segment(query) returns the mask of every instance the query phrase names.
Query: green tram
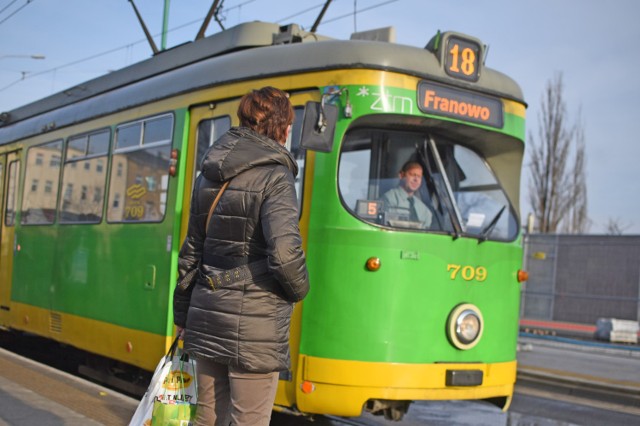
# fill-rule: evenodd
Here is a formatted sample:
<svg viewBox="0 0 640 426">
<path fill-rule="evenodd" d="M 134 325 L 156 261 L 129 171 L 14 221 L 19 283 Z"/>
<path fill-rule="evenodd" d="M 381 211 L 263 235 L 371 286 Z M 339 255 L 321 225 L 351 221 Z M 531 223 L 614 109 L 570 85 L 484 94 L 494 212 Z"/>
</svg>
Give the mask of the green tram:
<svg viewBox="0 0 640 426">
<path fill-rule="evenodd" d="M 486 399 L 508 408 L 515 381 L 521 266 L 519 191 L 525 132 L 525 104 L 520 87 L 510 78 L 484 66 L 485 47 L 480 40 L 455 32 L 439 33 L 423 48 L 395 44 L 373 31 L 374 39 L 333 40 L 298 28 L 253 21 L 161 53 L 142 62 L 0 115 L 0 198 L 1 204 L 0 327 L 46 337 L 84 350 L 114 364 L 151 371 L 173 340 L 172 293 L 176 280 L 178 251 L 186 231 L 192 186 L 202 154 L 217 137 L 238 122 L 235 113 L 239 98 L 251 89 L 271 85 L 289 92 L 297 116 L 288 146 L 299 163 L 298 189 L 300 217 L 312 288 L 306 300 L 295 308 L 291 334 L 292 369 L 281 377 L 275 409 L 358 417 L 364 409 L 398 420 L 412 401 L 438 399 Z M 401 211 L 390 211 L 382 200 L 384 192 L 397 186 L 401 166 L 408 160 L 420 163 L 424 176 L 417 193 L 431 213 L 430 223 L 416 222 Z"/>
</svg>

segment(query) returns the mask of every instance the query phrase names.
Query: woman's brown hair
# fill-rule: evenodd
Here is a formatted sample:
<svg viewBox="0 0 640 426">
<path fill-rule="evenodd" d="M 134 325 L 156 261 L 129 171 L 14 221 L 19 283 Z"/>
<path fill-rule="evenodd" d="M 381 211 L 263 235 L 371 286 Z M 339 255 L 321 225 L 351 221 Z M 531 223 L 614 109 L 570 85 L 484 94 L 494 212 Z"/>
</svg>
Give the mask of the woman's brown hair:
<svg viewBox="0 0 640 426">
<path fill-rule="evenodd" d="M 237 113 L 241 126 L 245 126 L 282 144 L 286 141 L 286 132 L 288 127 L 293 121 L 294 116 L 293 109 L 286 93 L 271 86 L 267 86 L 258 90 L 253 90 L 241 98 Z"/>
</svg>

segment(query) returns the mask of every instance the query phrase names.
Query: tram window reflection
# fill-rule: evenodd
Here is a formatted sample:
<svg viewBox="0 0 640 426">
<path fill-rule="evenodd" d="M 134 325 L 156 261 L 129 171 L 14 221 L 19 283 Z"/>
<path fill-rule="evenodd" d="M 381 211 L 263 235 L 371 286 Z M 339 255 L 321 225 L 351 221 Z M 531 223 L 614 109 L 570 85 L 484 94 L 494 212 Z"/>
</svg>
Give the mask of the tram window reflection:
<svg viewBox="0 0 640 426">
<path fill-rule="evenodd" d="M 169 114 L 164 115 L 121 125 L 116 130 L 115 148 L 112 157 L 112 162 L 115 166 L 116 172 L 110 174 L 107 219 L 110 222 L 158 222 L 163 220 L 166 211 L 167 195 L 169 179 L 168 175 L 173 129 L 173 115 Z M 124 137 L 125 141 L 121 143 L 120 137 Z M 137 128 L 137 134 L 132 130 Z"/>
<path fill-rule="evenodd" d="M 109 148 L 110 140 L 111 133 L 106 131 L 101 132 L 89 135 L 88 141 L 87 152 L 87 156 L 95 155 L 99 155 L 108 153 Z"/>
<path fill-rule="evenodd" d="M 62 153 L 63 140 L 60 140 L 28 148 L 25 175 L 25 189 L 22 200 L 22 206 L 21 223 L 26 225 L 43 224 L 52 224 L 55 219 L 58 185 L 60 174 L 60 161 Z"/>
<path fill-rule="evenodd" d="M 7 189 L 5 211 L 5 226 L 14 226 L 15 224 L 18 184 L 20 169 L 20 163 L 16 161 L 9 162 L 7 178 Z"/>
<path fill-rule="evenodd" d="M 64 188 L 59 207 L 61 223 L 100 223 L 102 216 L 104 199 L 103 195 L 106 182 L 106 174 L 101 172 L 107 158 L 111 133 L 109 128 L 87 134 L 70 137 L 66 148 L 62 188 Z"/>
<path fill-rule="evenodd" d="M 117 149 L 122 149 L 139 146 L 140 142 L 142 129 L 141 123 L 135 123 L 130 125 L 120 126 L 116 131 L 116 137 Z"/>
<path fill-rule="evenodd" d="M 146 120 L 144 124 L 143 140 L 142 145 L 148 145 L 156 143 L 171 142 L 173 119 L 169 116 L 164 116 L 159 118 Z"/>
</svg>

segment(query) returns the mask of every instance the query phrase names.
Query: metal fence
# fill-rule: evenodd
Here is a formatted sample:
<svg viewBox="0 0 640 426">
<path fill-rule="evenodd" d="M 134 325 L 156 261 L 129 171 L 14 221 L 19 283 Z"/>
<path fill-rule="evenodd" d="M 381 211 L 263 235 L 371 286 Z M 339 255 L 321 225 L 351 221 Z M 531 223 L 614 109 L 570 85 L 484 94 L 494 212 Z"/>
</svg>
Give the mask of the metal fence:
<svg viewBox="0 0 640 426">
<path fill-rule="evenodd" d="M 636 321 L 640 320 L 640 236 L 559 235 L 539 234 L 525 235 L 524 252 L 524 269 L 529 272 L 529 280 L 522 286 L 521 318 L 595 325 L 598 318 L 616 318 Z"/>
</svg>

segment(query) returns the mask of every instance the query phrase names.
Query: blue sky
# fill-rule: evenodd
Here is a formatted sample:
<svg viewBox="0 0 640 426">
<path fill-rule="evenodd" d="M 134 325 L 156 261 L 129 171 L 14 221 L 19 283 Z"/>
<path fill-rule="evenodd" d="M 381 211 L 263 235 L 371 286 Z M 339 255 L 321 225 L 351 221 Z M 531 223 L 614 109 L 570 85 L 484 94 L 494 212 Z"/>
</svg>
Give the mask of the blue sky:
<svg viewBox="0 0 640 426">
<path fill-rule="evenodd" d="M 616 220 L 628 233 L 640 234 L 640 186 L 636 182 L 640 144 L 634 124 L 640 117 L 640 49 L 639 0 L 547 0 L 525 1 L 501 0 L 451 0 L 447 1 L 405 0 L 333 0 L 317 32 L 346 40 L 352 32 L 390 26 L 395 26 L 398 43 L 423 47 L 437 30 L 455 30 L 481 39 L 489 48 L 486 65 L 513 77 L 521 86 L 529 106 L 527 131 L 537 136 L 540 99 L 547 83 L 558 71 L 563 74 L 568 118 L 575 121 L 580 113 L 586 140 L 589 216 L 592 221 L 591 233 L 603 233 L 608 220 Z M 147 58 L 152 53 L 128 0 L 0 0 L 0 111 L 6 111 Z M 296 23 L 308 29 L 314 22 L 324 0 L 224 0 L 223 25 L 227 27 L 253 20 L 282 23 Z M 213 0 L 170 0 L 167 48 L 193 40 Z M 164 0 L 134 0 L 157 44 L 161 46 Z M 523 173 L 522 209 L 523 219 L 531 209 L 527 206 L 528 155 Z M 219 31 L 218 23 L 211 21 L 206 35 Z M 45 55 L 45 60 L 25 58 L 21 55 Z"/>
</svg>

